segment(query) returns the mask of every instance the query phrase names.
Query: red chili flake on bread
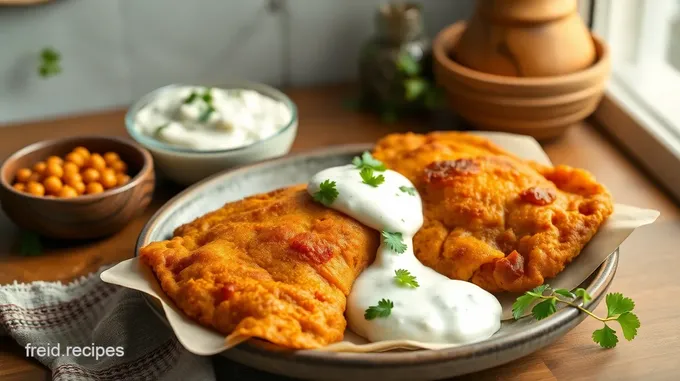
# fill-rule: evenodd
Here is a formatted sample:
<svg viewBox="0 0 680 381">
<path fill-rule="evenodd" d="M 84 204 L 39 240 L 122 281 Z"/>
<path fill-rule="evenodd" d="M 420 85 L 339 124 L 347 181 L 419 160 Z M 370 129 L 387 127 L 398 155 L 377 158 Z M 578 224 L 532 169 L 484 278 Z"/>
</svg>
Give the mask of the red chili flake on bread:
<svg viewBox="0 0 680 381">
<path fill-rule="evenodd" d="M 298 254 L 299 259 L 305 262 L 318 265 L 322 264 L 328 261 L 332 258 L 333 254 L 332 250 L 325 241 L 319 238 L 313 234 L 308 232 L 304 232 L 296 235 L 289 241 L 289 246 L 294 252 Z"/>
<path fill-rule="evenodd" d="M 454 178 L 455 176 L 476 174 L 480 172 L 480 166 L 476 160 L 468 158 L 462 158 L 456 160 L 436 161 L 429 164 L 425 169 L 425 177 L 427 182 L 432 183 L 446 183 Z"/>
<path fill-rule="evenodd" d="M 520 195 L 522 200 L 539 206 L 544 206 L 553 203 L 555 200 L 557 195 L 554 189 L 550 188 L 538 187 L 531 187 L 524 190 Z"/>
</svg>

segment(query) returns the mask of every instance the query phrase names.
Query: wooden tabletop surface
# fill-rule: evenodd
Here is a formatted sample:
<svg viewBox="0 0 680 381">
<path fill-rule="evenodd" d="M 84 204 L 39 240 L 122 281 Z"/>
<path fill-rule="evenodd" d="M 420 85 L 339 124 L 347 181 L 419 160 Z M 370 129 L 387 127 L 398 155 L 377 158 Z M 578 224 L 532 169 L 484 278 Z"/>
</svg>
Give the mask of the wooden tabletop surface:
<svg viewBox="0 0 680 381">
<path fill-rule="evenodd" d="M 612 190 L 616 202 L 660 210 L 661 218 L 653 225 L 639 229 L 621 246 L 621 260 L 611 291 L 622 292 L 636 301 L 636 311 L 642 323 L 638 338 L 631 342 L 621 342 L 614 350 L 602 350 L 590 340 L 591 333 L 600 326 L 589 318 L 554 344 L 522 359 L 503 366 L 460 378 L 464 380 L 677 380 L 680 366 L 680 305 L 675 298 L 680 292 L 678 277 L 680 270 L 680 209 L 673 201 L 614 145 L 588 121 L 574 126 L 563 138 L 544 144 L 544 148 L 554 163 L 562 163 L 587 169 Z M 38 256 L 21 256 L 18 251 L 19 231 L 0 211 L 0 284 L 40 280 L 53 281 L 68 281 L 96 270 L 103 265 L 114 263 L 132 256 L 137 235 L 153 212 L 182 188 L 160 180 L 151 206 L 122 231 L 106 239 L 84 242 L 45 241 L 45 252 Z M 424 131 L 434 128 L 454 128 L 457 124 L 449 117 L 417 121 L 412 120 L 386 125 L 373 116 L 360 114 L 343 106 L 343 100 L 352 93 L 345 87 L 310 88 L 287 91 L 299 108 L 299 132 L 293 148 L 293 153 L 330 145 L 373 141 L 389 132 L 400 131 Z M 44 121 L 0 128 L 0 157 L 4 158 L 25 145 L 44 139 L 76 135 L 94 134 L 126 136 L 123 120 L 124 110 L 112 111 L 51 121 Z M 0 380 L 38 380 L 50 378 L 50 372 L 36 361 L 25 357 L 23 349 L 6 336 L 0 339 Z M 226 363 L 222 359 L 214 361 L 219 379 L 244 380 L 262 376 L 260 372 Z M 265 377 L 272 380 L 283 380 L 279 377 Z"/>
</svg>

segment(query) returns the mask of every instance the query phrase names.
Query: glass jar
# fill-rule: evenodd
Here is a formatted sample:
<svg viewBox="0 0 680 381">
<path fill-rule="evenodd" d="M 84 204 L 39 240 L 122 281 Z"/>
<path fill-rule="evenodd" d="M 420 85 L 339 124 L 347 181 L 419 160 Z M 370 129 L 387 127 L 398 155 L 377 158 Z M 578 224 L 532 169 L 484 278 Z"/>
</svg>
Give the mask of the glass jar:
<svg viewBox="0 0 680 381">
<path fill-rule="evenodd" d="M 360 90 L 360 99 L 362 106 L 380 112 L 385 119 L 392 119 L 405 112 L 419 110 L 432 101 L 433 94 L 432 67 L 430 48 L 430 40 L 425 36 L 421 7 L 416 4 L 385 4 L 378 9 L 375 20 L 376 26 L 376 34 L 364 44 L 360 56 L 359 68 Z"/>
</svg>

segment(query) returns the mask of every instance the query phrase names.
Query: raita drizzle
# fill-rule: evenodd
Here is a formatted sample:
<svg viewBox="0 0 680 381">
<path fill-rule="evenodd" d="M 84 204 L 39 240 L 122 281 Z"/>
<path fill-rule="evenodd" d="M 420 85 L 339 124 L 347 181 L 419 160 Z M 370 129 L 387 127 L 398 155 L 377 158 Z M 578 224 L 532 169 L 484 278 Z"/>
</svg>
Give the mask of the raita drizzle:
<svg viewBox="0 0 680 381">
<path fill-rule="evenodd" d="M 320 190 L 320 184 L 326 180 L 334 181 L 339 195 L 329 206 L 376 230 L 401 233 L 403 241 L 408 247 L 400 254 L 392 250 L 383 239 L 373 264 L 363 271 L 354 284 L 348 299 L 346 315 L 351 330 L 373 342 L 388 340 L 410 340 L 432 343 L 464 344 L 487 339 L 500 328 L 502 306 L 494 296 L 472 283 L 450 279 L 421 264 L 414 255 L 412 239 L 423 223 L 421 199 L 417 192 L 404 192 L 400 187 L 412 188 L 413 184 L 399 173 L 389 170 L 375 173 L 384 175 L 385 181 L 376 187 L 363 183 L 360 171 L 353 165 L 328 168 L 316 174 L 308 184 L 308 190 L 311 195 Z M 367 320 L 364 315 L 368 307 L 377 305 L 382 298 L 394 303 L 389 316 Z M 407 270 L 417 279 L 418 287 L 401 286 L 395 279 L 395 271 L 401 269 Z"/>
</svg>

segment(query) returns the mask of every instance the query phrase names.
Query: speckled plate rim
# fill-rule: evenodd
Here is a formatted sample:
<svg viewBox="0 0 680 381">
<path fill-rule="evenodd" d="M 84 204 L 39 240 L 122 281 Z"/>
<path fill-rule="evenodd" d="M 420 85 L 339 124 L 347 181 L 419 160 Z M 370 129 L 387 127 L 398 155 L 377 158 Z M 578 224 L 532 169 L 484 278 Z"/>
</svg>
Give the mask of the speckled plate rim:
<svg viewBox="0 0 680 381">
<path fill-rule="evenodd" d="M 568 331 L 580 323 L 587 315 L 573 308 L 562 308 L 549 318 L 534 322 L 526 329 L 519 332 L 490 338 L 481 342 L 438 350 L 420 350 L 397 352 L 357 353 L 332 352 L 309 350 L 288 350 L 260 340 L 249 340 L 228 351 L 244 351 L 263 358 L 289 359 L 301 363 L 360 368 L 394 368 L 417 365 L 427 365 L 449 361 L 471 359 L 501 351 L 511 351 L 533 341 L 544 340 L 543 346 L 547 345 L 559 336 L 554 336 L 554 331 Z M 151 242 L 150 237 L 157 226 L 163 221 L 170 218 L 183 202 L 202 190 L 213 187 L 234 177 L 255 170 L 283 165 L 299 160 L 337 155 L 350 155 L 372 149 L 373 144 L 351 144 L 353 145 L 334 146 L 261 162 L 218 173 L 189 187 L 168 201 L 151 217 L 140 233 L 135 248 L 135 256 L 139 254 L 139 249 Z M 618 265 L 619 253 L 617 248 L 581 286 L 587 290 L 593 298 L 585 307 L 590 310 L 594 309 L 604 296 L 614 277 Z M 158 305 L 152 297 L 142 293 L 149 305 L 167 325 L 167 320 Z M 516 358 L 526 355 L 526 351 L 518 350 Z M 546 340 L 552 333 L 554 338 Z M 500 365 L 496 363 L 488 366 Z"/>
</svg>

